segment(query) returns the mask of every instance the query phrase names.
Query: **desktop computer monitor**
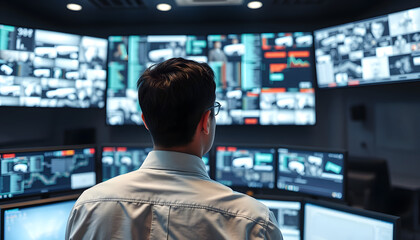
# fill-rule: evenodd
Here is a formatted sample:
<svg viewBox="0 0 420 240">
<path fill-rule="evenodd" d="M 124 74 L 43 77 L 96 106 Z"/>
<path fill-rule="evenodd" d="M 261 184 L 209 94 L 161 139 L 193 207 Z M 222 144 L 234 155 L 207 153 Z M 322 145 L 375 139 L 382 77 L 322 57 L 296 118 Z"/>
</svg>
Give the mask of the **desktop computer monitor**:
<svg viewBox="0 0 420 240">
<path fill-rule="evenodd" d="M 107 48 L 109 42 L 105 39 L 51 31 L 5 25 L 0 25 L 0 106 L 42 107 L 103 108 L 105 104 Z"/>
<path fill-rule="evenodd" d="M 86 146 L 78 147 L 58 147 L 18 150 L 0 151 L 0 162 L 1 166 L 0 179 L 1 184 L 0 189 L 0 200 L 5 200 L 19 197 L 30 196 L 34 196 L 53 193 L 73 191 L 85 189 L 96 184 L 96 170 L 95 166 L 96 154 L 95 148 Z"/>
<path fill-rule="evenodd" d="M 3 237 L 4 240 L 26 239 L 43 240 L 48 240 L 65 239 L 65 234 L 67 222 L 71 211 L 76 201 L 77 200 L 68 200 L 64 201 L 52 202 L 33 205 L 28 205 L 21 207 L 15 207 L 2 209 Z"/>
<path fill-rule="evenodd" d="M 144 147 L 136 146 L 103 146 L 102 149 L 102 181 L 105 181 L 119 175 L 123 174 L 139 169 L 143 163 L 147 156 L 153 149 L 152 147 L 148 146 L 142 146 Z M 209 152 L 202 157 L 204 163 L 205 163 L 206 168 L 208 174 L 210 170 L 209 159 Z"/>
<path fill-rule="evenodd" d="M 341 200 L 345 200 L 345 193 L 346 189 L 345 185 L 346 181 L 346 155 L 344 152 L 317 150 L 311 150 L 292 147 L 280 147 L 278 150 L 278 168 L 277 189 L 286 190 L 316 196 Z"/>
<path fill-rule="evenodd" d="M 228 186 L 235 187 L 260 188 L 268 188 L 273 189 L 275 184 L 275 149 L 267 147 L 249 147 L 227 146 L 216 146 L 215 155 L 216 159 L 215 164 L 215 180 Z"/>
<path fill-rule="evenodd" d="M 364 20 L 318 30 L 314 32 L 315 40 L 315 52 L 318 86 L 321 88 L 331 88 L 373 84 L 381 84 L 414 81 L 420 80 L 420 24 L 420 7 Z"/>
<path fill-rule="evenodd" d="M 148 154 L 153 148 L 149 146 L 148 147 L 132 146 L 103 146 L 102 149 L 102 161 L 101 159 L 102 167 L 102 181 L 105 181 L 119 175 L 123 174 L 139 169 L 141 165 L 142 165 Z"/>
<path fill-rule="evenodd" d="M 347 239 L 370 240 L 394 240 L 398 239 L 399 229 L 399 217 L 392 216 L 376 212 L 369 211 L 332 203 L 319 201 L 314 201 L 310 202 L 306 202 L 304 206 L 304 219 L 303 232 L 304 240 L 316 240 L 321 239 L 326 240 Z"/>
<path fill-rule="evenodd" d="M 283 198 L 271 199 L 263 199 L 257 198 L 257 200 L 267 206 L 274 214 L 278 223 L 278 226 L 281 231 L 284 240 L 301 240 L 302 214 L 302 204 L 300 200 L 294 199 Z"/>
</svg>

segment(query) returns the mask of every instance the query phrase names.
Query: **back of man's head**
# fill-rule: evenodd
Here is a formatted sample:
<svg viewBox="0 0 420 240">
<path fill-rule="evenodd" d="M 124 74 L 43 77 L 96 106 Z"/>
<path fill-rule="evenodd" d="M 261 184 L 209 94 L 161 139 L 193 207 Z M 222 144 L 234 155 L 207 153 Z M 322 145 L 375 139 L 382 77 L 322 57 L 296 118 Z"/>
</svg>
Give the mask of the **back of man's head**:
<svg viewBox="0 0 420 240">
<path fill-rule="evenodd" d="M 139 103 L 143 113 L 146 124 L 152 136 L 155 145 L 163 147 L 173 147 L 186 145 L 192 141 L 197 126 L 204 112 L 214 104 L 215 98 L 215 89 L 214 74 L 211 68 L 205 63 L 201 63 L 181 58 L 172 58 L 147 69 L 137 82 Z"/>
</svg>

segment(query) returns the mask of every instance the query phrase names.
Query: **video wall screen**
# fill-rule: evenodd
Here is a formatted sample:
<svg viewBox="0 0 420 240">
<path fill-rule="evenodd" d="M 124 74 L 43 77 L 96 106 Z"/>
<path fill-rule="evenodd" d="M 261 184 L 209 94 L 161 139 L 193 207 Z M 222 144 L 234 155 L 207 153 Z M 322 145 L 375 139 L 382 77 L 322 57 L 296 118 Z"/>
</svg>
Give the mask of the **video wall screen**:
<svg viewBox="0 0 420 240">
<path fill-rule="evenodd" d="M 420 80 L 420 8 L 412 9 L 365 20 L 332 27 L 315 31 L 315 51 L 318 86 L 321 88 L 330 88 L 383 83 L 390 83 Z"/>
<path fill-rule="evenodd" d="M 287 148 L 278 148 L 278 159 L 278 171 L 277 188 L 279 189 L 302 193 L 329 198 L 344 200 L 345 194 L 345 154 L 336 152 L 313 151 Z"/>
<path fill-rule="evenodd" d="M 107 46 L 109 41 L 104 39 L 50 31 L 4 25 L 0 25 L 0 106 L 47 107 L 95 108 L 103 108 L 105 104 L 106 76 Z"/>
<path fill-rule="evenodd" d="M 142 124 L 141 113 L 137 98 L 137 80 L 147 67 L 173 57 L 182 57 L 200 62 L 207 62 L 215 72 L 216 89 L 216 99 L 223 105 L 217 119 L 217 124 L 224 125 L 311 125 L 315 124 L 315 107 L 314 78 L 312 58 L 312 46 L 313 38 L 311 33 L 294 32 L 296 33 L 287 33 L 242 34 L 195 36 L 188 35 L 176 36 L 113 36 L 109 38 L 109 50 L 107 104 L 107 124 L 112 125 L 129 125 Z"/>
<path fill-rule="evenodd" d="M 106 109 L 107 119 L 107 124 L 112 125 L 135 125 L 142 124 L 141 111 L 138 103 L 137 90 L 137 82 L 144 70 L 152 65 L 174 57 L 181 57 L 201 62 L 207 62 L 207 42 L 205 36 L 179 35 L 163 36 L 152 35 L 148 36 L 113 36 L 109 37 L 108 87 L 107 92 L 107 105 Z"/>
<path fill-rule="evenodd" d="M 8 199 L 17 197 L 74 190 L 87 188 L 96 184 L 95 160 L 95 148 L 65 148 L 61 149 L 42 150 L 7 152 L 0 153 L 0 199 Z"/>
<path fill-rule="evenodd" d="M 313 67 L 312 58 L 312 43 L 313 39 L 311 33 L 294 32 L 290 33 L 236 34 L 220 35 L 208 35 L 209 63 L 214 71 L 217 89 L 216 94 L 217 101 L 221 103 L 222 107 L 217 119 L 217 124 L 225 125 L 315 125 L 315 105 Z"/>
<path fill-rule="evenodd" d="M 229 146 L 217 146 L 216 149 L 215 161 L 216 167 L 215 166 L 216 173 L 215 180 L 225 185 L 235 187 L 265 188 L 269 188 L 273 189 L 275 184 L 275 148 L 253 148 Z"/>
</svg>

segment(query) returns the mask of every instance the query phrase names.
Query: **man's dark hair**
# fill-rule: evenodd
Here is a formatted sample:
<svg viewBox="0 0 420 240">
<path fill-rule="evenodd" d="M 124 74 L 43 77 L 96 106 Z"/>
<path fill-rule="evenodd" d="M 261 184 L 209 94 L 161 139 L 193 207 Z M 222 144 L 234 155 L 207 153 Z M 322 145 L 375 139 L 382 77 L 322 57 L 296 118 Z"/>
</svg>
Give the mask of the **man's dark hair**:
<svg viewBox="0 0 420 240">
<path fill-rule="evenodd" d="M 214 73 L 208 64 L 180 58 L 173 58 L 152 66 L 146 70 L 137 82 L 139 103 L 141 108 L 148 128 L 152 136 L 154 144 L 163 147 L 170 147 L 186 145 L 192 141 L 197 126 L 204 112 L 214 104 L 215 100 L 215 88 Z"/>
</svg>

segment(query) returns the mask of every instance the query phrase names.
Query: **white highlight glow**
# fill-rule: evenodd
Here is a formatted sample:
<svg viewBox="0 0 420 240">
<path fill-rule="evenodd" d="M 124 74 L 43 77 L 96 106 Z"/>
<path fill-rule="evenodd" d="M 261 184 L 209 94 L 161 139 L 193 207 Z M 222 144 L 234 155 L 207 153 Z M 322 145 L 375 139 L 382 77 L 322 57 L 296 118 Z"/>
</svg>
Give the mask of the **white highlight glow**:
<svg viewBox="0 0 420 240">
<path fill-rule="evenodd" d="M 82 8 L 82 6 L 78 4 L 73 3 L 69 3 L 68 5 L 67 3 L 67 7 L 69 10 L 76 11 L 80 11 Z"/>
<path fill-rule="evenodd" d="M 159 4 L 155 7 L 160 11 L 167 11 L 171 10 L 172 6 L 171 8 L 171 5 L 164 3 L 160 3 L 162 4 Z"/>
<path fill-rule="evenodd" d="M 249 2 L 247 6 L 249 7 L 247 8 L 254 9 L 258 9 L 262 7 L 263 6 L 262 2 L 258 1 L 251 1 L 253 2 Z"/>
</svg>

